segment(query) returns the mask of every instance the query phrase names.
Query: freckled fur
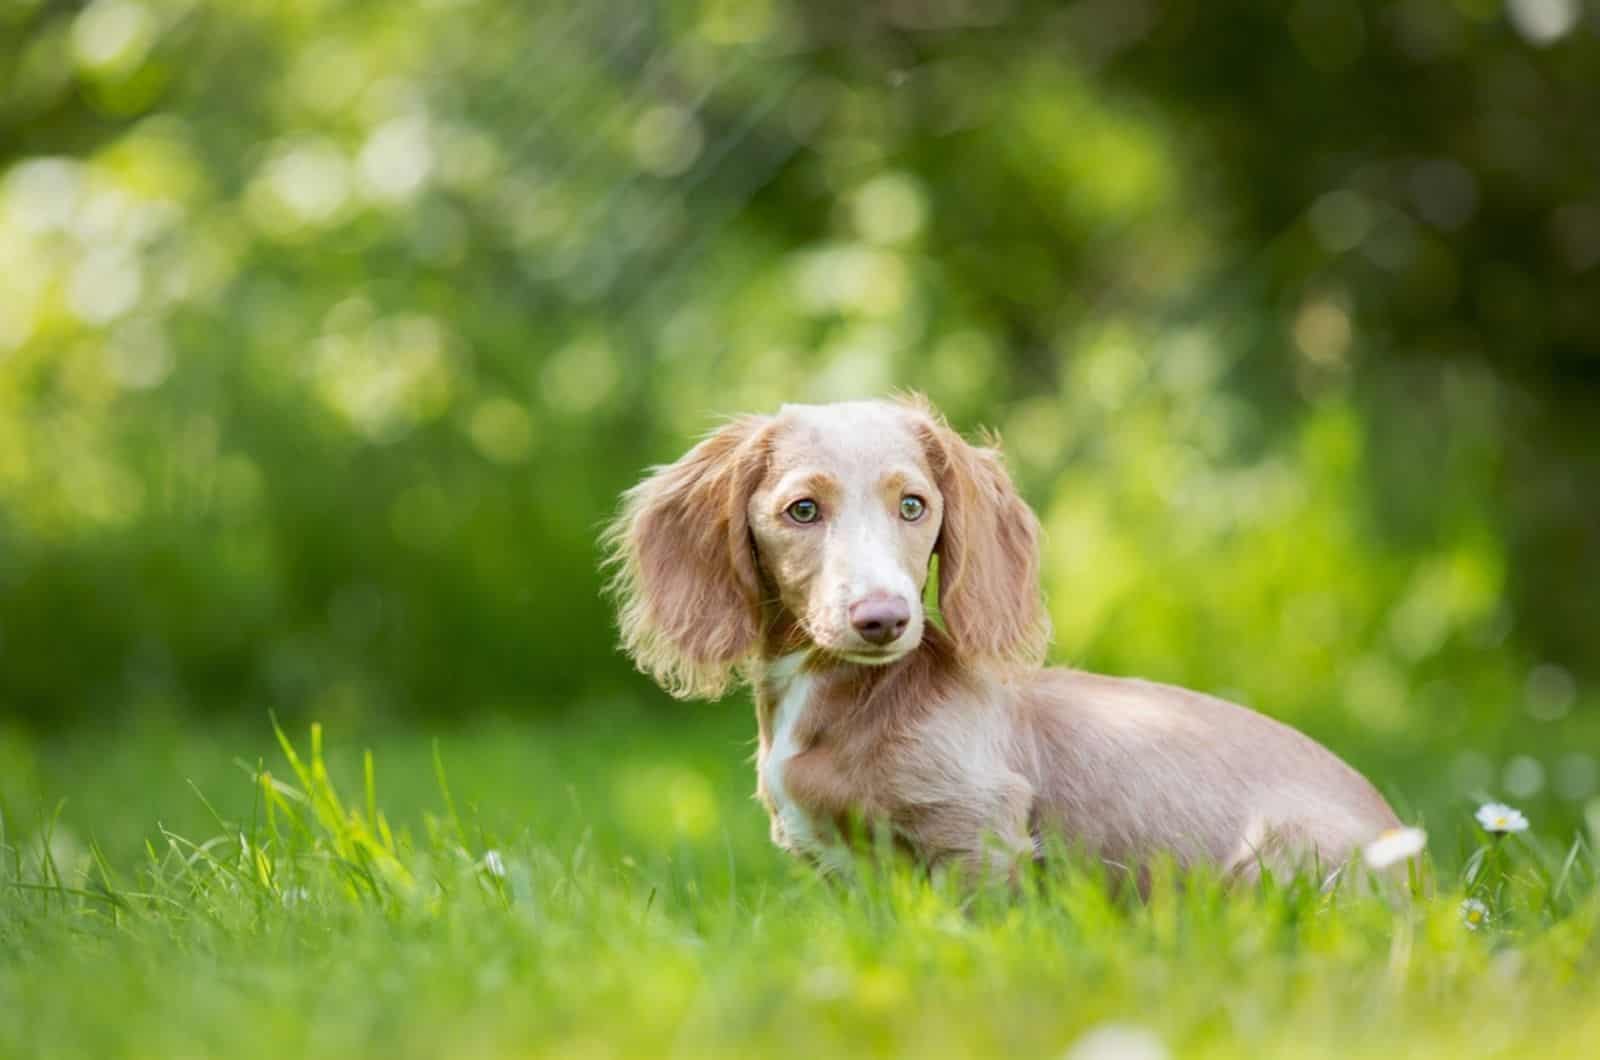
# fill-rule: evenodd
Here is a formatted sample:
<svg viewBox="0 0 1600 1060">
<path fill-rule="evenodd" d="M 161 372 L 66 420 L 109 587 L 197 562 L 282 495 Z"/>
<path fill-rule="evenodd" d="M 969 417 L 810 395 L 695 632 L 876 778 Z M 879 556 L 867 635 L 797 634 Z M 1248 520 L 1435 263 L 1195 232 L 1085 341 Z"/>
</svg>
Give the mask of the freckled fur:
<svg viewBox="0 0 1600 1060">
<path fill-rule="evenodd" d="M 1054 834 L 1135 872 L 1160 855 L 1184 864 L 1211 863 L 1243 880 L 1320 865 L 1324 874 L 1398 820 L 1372 785 L 1328 751 L 1286 725 L 1228 702 L 1171 686 L 1040 666 L 1049 631 L 1038 588 L 1038 523 L 1006 474 L 997 449 L 964 441 L 921 399 L 786 407 L 776 416 L 738 419 L 628 493 L 609 537 L 624 644 L 641 667 L 679 695 L 719 695 L 742 667 L 756 690 L 759 797 L 772 815 L 774 841 L 826 868 L 834 857 L 825 841 L 855 817 L 881 822 L 925 861 L 1002 870 L 1036 853 L 1040 840 Z M 876 654 L 851 629 L 848 605 L 869 591 L 898 593 L 913 603 L 905 636 Z M 939 556 L 941 629 L 922 615 L 921 596 L 933 553 Z M 798 527 L 782 513 L 796 494 L 816 498 L 826 515 L 815 526 Z M 895 516 L 900 497 L 909 490 L 927 499 L 925 519 L 911 523 Z"/>
</svg>

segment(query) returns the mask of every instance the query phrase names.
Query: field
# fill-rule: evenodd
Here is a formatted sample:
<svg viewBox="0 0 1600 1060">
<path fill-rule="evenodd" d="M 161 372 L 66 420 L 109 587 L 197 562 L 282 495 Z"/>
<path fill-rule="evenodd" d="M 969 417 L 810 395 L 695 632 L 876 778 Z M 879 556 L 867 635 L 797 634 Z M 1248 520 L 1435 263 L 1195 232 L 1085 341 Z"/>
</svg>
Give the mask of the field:
<svg viewBox="0 0 1600 1060">
<path fill-rule="evenodd" d="M 1161 888 L 1147 904 L 1115 898 L 1084 865 L 1060 864 L 1017 894 L 966 895 L 897 866 L 862 866 L 849 886 L 818 881 L 768 846 L 763 815 L 750 798 L 749 721 L 742 711 L 685 708 L 676 718 L 611 709 L 566 722 L 475 721 L 456 728 L 286 734 L 292 759 L 266 722 L 201 729 L 153 719 L 97 737 L 0 742 L 4 842 L 0 860 L 0 1054 L 11 1056 L 430 1057 L 835 1054 L 943 1056 L 1600 1056 L 1600 862 L 1555 808 L 1535 814 L 1531 831 L 1493 841 L 1472 824 L 1473 805 L 1437 769 L 1388 766 L 1429 823 L 1432 849 L 1415 876 L 1431 897 L 1406 902 L 1353 893 L 1329 898 L 1289 883 L 1231 896 L 1204 879 Z M 1469 893 L 1484 903 L 1488 921 L 1473 928 L 1462 914 Z"/>
<path fill-rule="evenodd" d="M 0 1059 L 872 1055 L 1157 1060 L 1185 1057 L 1600 1057 L 1600 91 L 1600 4 L 1563 0 L 1242 3 L 1092 0 L 433 0 L 405 3 L 0 0 Z M 1178 684 L 1259 708 L 1323 741 L 1368 776 L 1427 843 L 1403 882 L 1327 895 L 1283 879 L 1245 892 L 1160 875 L 1147 902 L 1065 853 L 1011 887 L 969 890 L 866 851 L 846 881 L 822 880 L 772 847 L 755 788 L 751 706 L 674 703 L 621 651 L 601 539 L 624 493 L 734 415 L 909 392 L 925 395 L 966 438 L 998 438 L 1012 485 L 1039 518 L 1038 587 L 1051 612 L 1051 661 Z M 772 559 L 739 551 L 756 450 L 694 478 L 728 494 L 651 539 L 733 530 L 688 582 L 742 587 L 747 621 L 788 622 Z M 957 487 L 944 443 L 920 453 L 945 502 L 926 595 L 936 622 L 965 624 L 963 534 L 947 514 L 996 493 Z M 1494 836 L 1475 817 L 1487 802 L 1510 802 L 1530 827 Z M 1015 575 L 1034 568 L 1008 513 L 999 540 Z M 880 439 L 839 437 L 867 461 Z"/>
</svg>

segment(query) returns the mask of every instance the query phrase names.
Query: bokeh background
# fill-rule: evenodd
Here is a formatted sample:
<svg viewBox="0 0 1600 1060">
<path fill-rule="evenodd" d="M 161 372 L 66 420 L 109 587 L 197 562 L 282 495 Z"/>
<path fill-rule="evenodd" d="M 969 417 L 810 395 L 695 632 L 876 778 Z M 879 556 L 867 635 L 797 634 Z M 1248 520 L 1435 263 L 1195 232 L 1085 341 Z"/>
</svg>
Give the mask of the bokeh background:
<svg viewBox="0 0 1600 1060">
<path fill-rule="evenodd" d="M 1540 823 L 1600 821 L 1600 613 L 1600 5 L 1582 0 L 1300 0 L 1280 5 L 1198 0 L 684 0 L 680 2 L 8 0 L 0 4 L 0 802 L 16 814 L 107 765 L 101 750 L 132 733 L 265 732 L 267 714 L 359 732 L 439 732 L 472 725 L 510 778 L 527 733 L 566 733 L 596 771 L 611 757 L 669 762 L 662 785 L 631 765 L 615 797 L 646 806 L 670 789 L 690 820 L 725 788 L 747 793 L 748 706 L 669 702 L 619 657 L 597 570 L 596 532 L 622 490 L 728 413 L 916 388 L 964 428 L 997 427 L 1023 491 L 1043 517 L 1056 661 L 1184 683 L 1239 699 L 1332 741 L 1410 812 L 1493 793 L 1536 809 Z M 726 772 L 670 772 L 678 720 L 727 735 L 704 753 Z M 116 811 L 143 813 L 146 778 L 130 769 Z"/>
</svg>

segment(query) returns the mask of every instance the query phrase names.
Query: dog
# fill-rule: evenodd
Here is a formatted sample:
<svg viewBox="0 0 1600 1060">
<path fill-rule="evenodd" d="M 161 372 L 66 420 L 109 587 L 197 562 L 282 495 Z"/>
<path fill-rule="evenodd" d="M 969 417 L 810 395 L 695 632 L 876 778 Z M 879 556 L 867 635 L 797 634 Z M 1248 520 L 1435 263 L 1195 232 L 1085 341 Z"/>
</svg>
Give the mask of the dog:
<svg viewBox="0 0 1600 1060">
<path fill-rule="evenodd" d="M 1041 854 L 1050 836 L 1137 875 L 1164 858 L 1183 868 L 1206 864 L 1239 881 L 1332 867 L 1327 886 L 1360 847 L 1400 822 L 1368 780 L 1301 732 L 1241 706 L 1175 686 L 1042 666 L 1050 631 L 1039 583 L 1038 521 L 1007 475 L 995 438 L 967 442 L 924 399 L 911 398 L 783 407 L 777 414 L 737 417 L 627 492 L 604 538 L 623 646 L 639 668 L 677 697 L 718 698 L 740 679 L 755 690 L 758 788 L 777 845 L 827 870 L 843 867 L 851 823 L 880 825 L 927 866 L 953 863 L 970 872 L 1010 872 Z M 936 563 L 937 623 L 925 612 L 924 594 Z"/>
</svg>

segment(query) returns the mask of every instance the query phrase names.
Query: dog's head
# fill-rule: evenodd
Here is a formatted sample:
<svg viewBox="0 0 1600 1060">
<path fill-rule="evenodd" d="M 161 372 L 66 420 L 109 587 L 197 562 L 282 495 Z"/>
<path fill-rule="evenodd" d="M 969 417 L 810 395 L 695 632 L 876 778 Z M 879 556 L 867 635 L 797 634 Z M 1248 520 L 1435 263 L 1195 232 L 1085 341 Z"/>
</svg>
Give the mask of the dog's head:
<svg viewBox="0 0 1600 1060">
<path fill-rule="evenodd" d="M 676 463 L 660 468 L 625 495 L 621 512 L 607 533 L 624 645 L 640 667 L 677 695 L 711 697 L 724 692 L 737 666 L 759 651 L 764 631 L 783 628 L 803 647 L 855 663 L 882 665 L 902 657 L 921 643 L 926 623 L 922 603 L 932 555 L 939 556 L 939 610 L 956 651 L 969 660 L 1037 660 L 1043 653 L 1049 627 L 1038 595 L 1037 521 L 1012 484 L 995 449 L 966 443 L 921 399 L 785 406 L 776 416 L 739 418 L 712 434 Z"/>
</svg>

